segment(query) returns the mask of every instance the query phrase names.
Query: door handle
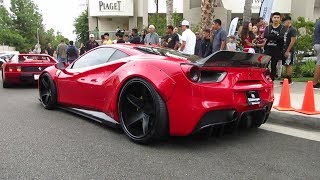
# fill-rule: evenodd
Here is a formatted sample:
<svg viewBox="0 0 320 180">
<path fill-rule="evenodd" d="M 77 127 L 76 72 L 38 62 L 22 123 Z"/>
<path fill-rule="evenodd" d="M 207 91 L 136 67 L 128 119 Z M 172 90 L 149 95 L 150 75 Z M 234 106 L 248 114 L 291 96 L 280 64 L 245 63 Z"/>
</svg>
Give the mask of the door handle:
<svg viewBox="0 0 320 180">
<path fill-rule="evenodd" d="M 97 79 L 91 79 L 91 82 L 97 82 Z"/>
</svg>

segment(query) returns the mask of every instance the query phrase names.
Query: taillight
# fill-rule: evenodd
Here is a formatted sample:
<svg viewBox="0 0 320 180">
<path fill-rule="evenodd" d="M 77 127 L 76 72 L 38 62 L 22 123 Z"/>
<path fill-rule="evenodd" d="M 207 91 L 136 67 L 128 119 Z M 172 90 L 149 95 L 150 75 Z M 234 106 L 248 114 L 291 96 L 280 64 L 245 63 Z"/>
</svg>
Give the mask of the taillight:
<svg viewBox="0 0 320 180">
<path fill-rule="evenodd" d="M 265 69 L 267 70 L 264 72 L 264 75 L 267 81 L 272 82 L 271 74 L 269 69 Z"/>
<path fill-rule="evenodd" d="M 11 72 L 21 72 L 21 66 L 7 66 L 6 69 L 6 71 Z"/>
<path fill-rule="evenodd" d="M 200 81 L 201 73 L 198 66 L 197 66 L 190 64 L 181 64 L 181 67 L 188 79 L 192 81 L 193 82 L 198 82 Z"/>
</svg>

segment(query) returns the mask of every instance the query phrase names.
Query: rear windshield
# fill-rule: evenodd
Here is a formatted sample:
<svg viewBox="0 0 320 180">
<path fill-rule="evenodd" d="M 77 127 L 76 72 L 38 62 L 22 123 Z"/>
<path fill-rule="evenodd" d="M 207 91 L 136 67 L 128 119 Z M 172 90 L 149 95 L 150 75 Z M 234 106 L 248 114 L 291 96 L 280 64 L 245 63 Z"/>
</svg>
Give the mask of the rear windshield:
<svg viewBox="0 0 320 180">
<path fill-rule="evenodd" d="M 19 55 L 15 58 L 12 59 L 13 62 L 20 62 L 18 63 L 27 62 L 42 62 L 46 63 L 52 61 L 48 56 L 42 55 L 33 55 L 29 54 L 31 55 Z"/>
<path fill-rule="evenodd" d="M 202 58 L 200 57 L 195 55 L 191 55 L 185 54 L 181 52 L 175 50 L 164 48 L 159 47 L 145 46 L 137 46 L 139 47 L 134 47 L 138 50 L 144 53 L 151 54 L 153 54 L 163 56 L 178 58 L 188 60 L 192 62 L 196 62 L 198 60 Z"/>
</svg>

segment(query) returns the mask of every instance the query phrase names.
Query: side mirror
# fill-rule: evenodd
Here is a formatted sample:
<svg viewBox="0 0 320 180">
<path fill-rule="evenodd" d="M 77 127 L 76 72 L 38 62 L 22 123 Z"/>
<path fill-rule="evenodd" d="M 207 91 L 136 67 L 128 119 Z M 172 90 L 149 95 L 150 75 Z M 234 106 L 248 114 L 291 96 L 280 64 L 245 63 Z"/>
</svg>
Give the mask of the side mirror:
<svg viewBox="0 0 320 180">
<path fill-rule="evenodd" d="M 60 62 L 56 64 L 55 63 L 55 67 L 60 70 L 65 70 L 65 69 L 67 65 L 65 62 Z"/>
</svg>

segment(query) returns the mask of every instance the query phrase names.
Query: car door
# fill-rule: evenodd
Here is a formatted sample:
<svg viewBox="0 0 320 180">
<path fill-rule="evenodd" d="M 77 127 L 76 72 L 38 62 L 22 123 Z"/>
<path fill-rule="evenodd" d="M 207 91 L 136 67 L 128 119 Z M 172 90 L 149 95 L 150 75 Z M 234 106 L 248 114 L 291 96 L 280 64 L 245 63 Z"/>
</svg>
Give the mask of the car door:
<svg viewBox="0 0 320 180">
<path fill-rule="evenodd" d="M 91 97 L 95 100 L 95 105 L 96 109 L 102 111 L 106 104 L 108 104 L 114 96 L 115 90 L 115 88 L 113 84 L 116 79 L 117 81 L 116 77 L 110 79 L 110 75 L 116 70 L 128 61 L 128 57 L 129 55 L 119 50 L 116 50 L 105 65 L 101 67 L 96 68 L 95 70 L 90 73 L 91 78 L 90 76 L 91 89 L 88 89 L 92 95 Z"/>
<path fill-rule="evenodd" d="M 63 104 L 71 105 L 71 106 L 87 108 L 91 109 L 95 109 L 96 105 L 94 104 L 96 103 L 95 92 L 91 90 L 95 87 L 92 85 L 97 83 L 101 78 L 99 74 L 101 67 L 105 65 L 109 59 L 114 53 L 117 49 L 105 47 L 101 47 L 90 52 L 81 57 L 68 67 L 65 72 L 61 72 L 57 81 L 59 89 L 58 88 L 59 98 L 59 102 Z"/>
</svg>

